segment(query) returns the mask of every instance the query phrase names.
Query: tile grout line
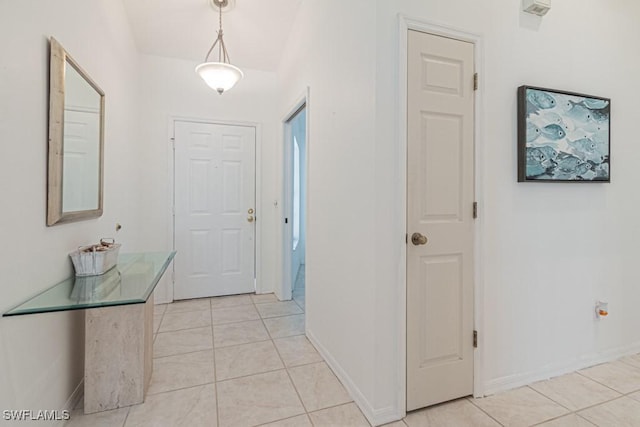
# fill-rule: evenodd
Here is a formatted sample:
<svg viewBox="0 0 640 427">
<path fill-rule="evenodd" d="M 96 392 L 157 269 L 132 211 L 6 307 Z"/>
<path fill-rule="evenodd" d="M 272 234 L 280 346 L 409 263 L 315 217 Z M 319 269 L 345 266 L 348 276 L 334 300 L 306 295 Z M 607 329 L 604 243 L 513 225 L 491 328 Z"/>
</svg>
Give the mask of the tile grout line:
<svg viewBox="0 0 640 427">
<path fill-rule="evenodd" d="M 621 359 L 626 358 L 634 355 L 630 355 L 628 356 L 624 356 L 621 358 L 616 360 L 628 366 L 632 367 L 636 370 L 640 371 L 640 366 L 635 365 Z"/>
<path fill-rule="evenodd" d="M 264 423 L 253 425 L 251 426 L 254 427 L 258 427 L 263 426 L 267 424 L 271 424 L 271 423 L 283 421 L 290 420 L 297 417 L 302 416 L 304 415 L 308 417 L 308 415 L 306 412 L 303 414 L 301 414 L 290 416 L 289 417 L 276 420 L 267 422 L 268 423 Z"/>
<path fill-rule="evenodd" d="M 470 402 L 473 406 L 480 410 L 483 413 L 493 420 L 499 425 L 503 427 L 504 427 L 504 424 L 503 424 L 481 407 L 474 402 L 474 399 L 472 395 L 470 400 L 469 398 L 465 399 Z"/>
<path fill-rule="evenodd" d="M 217 382 L 213 382 L 215 399 L 216 415 L 216 427 L 220 427 L 220 416 L 218 392 Z"/>
<path fill-rule="evenodd" d="M 209 348 L 198 350 L 184 352 L 166 355 L 155 357 L 153 358 L 154 360 L 177 356 L 185 355 L 190 354 L 207 351 L 213 351 L 213 347 Z"/>
<path fill-rule="evenodd" d="M 596 424 L 583 416 L 577 413 L 575 413 L 576 416 L 588 423 L 595 427 L 599 427 Z"/>
<path fill-rule="evenodd" d="M 619 395 L 619 396 L 591 405 L 572 412 L 576 413 L 577 415 L 581 415 L 578 413 L 587 410 L 592 409 L 599 406 L 610 403 L 616 400 L 626 397 L 626 395 Z"/>
<path fill-rule="evenodd" d="M 528 388 L 539 395 L 547 399 L 565 409 L 571 413 L 572 412 L 576 412 L 570 408 L 566 407 L 566 406 L 541 392 L 532 387 L 528 385 L 526 387 Z M 556 417 L 552 419 L 559 418 L 560 417 Z M 567 414 L 562 415 L 563 416 Z"/>
<path fill-rule="evenodd" d="M 201 352 L 205 352 L 212 351 L 214 347 L 206 349 L 192 351 L 181 353 L 179 353 L 171 355 L 162 356 L 154 357 L 153 360 L 163 359 L 171 357 L 179 356 L 184 355 L 197 353 Z"/>
<path fill-rule="evenodd" d="M 352 401 L 345 403 L 338 404 L 312 411 L 307 413 L 313 425 L 312 417 L 311 419 L 311 414 L 336 408 L 353 404 L 357 409 L 359 412 L 363 417 L 370 427 L 371 427 L 371 423 L 368 420 L 364 415 L 356 403 L 352 399 Z M 404 417 L 401 421 L 404 423 Z"/>
<path fill-rule="evenodd" d="M 217 383 L 227 382 L 230 381 L 248 378 L 254 376 L 282 371 L 286 369 L 287 368 L 283 367 L 281 368 L 273 369 L 266 371 L 243 375 L 235 377 L 222 379 L 218 380 Z"/>
<path fill-rule="evenodd" d="M 623 395 L 625 394 L 600 381 L 583 374 L 580 371 L 576 371 L 576 373 L 590 380 L 595 382 L 600 385 L 605 387 L 621 395 Z M 606 362 L 609 363 L 611 362 Z M 598 366 L 600 365 L 595 365 Z M 590 368 L 585 368 L 588 369 Z"/>
<path fill-rule="evenodd" d="M 271 337 L 266 339 L 260 339 L 258 340 L 245 343 L 227 345 L 220 347 L 215 348 L 215 346 L 214 345 L 215 350 L 219 350 L 228 349 L 236 347 L 245 346 L 254 344 L 263 343 L 268 341 L 272 341 Z"/>
<path fill-rule="evenodd" d="M 131 407 L 132 406 L 128 407 L 127 412 L 125 416 L 125 418 L 123 422 L 122 427 L 126 427 L 127 422 L 130 414 Z"/>
<path fill-rule="evenodd" d="M 215 384 L 215 380 L 214 382 L 208 382 L 200 384 L 195 384 L 177 388 L 169 390 L 166 390 L 154 393 L 147 393 L 147 396 L 156 396 L 173 392 L 180 391 L 202 387 Z M 142 404 L 138 404 L 136 405 L 132 405 L 131 407 L 137 406 Z"/>
<path fill-rule="evenodd" d="M 577 415 L 575 412 L 571 411 L 571 412 L 558 416 L 548 419 L 542 421 L 537 423 L 531 424 L 530 423 L 529 427 L 534 427 L 542 425 L 546 423 L 554 421 L 559 419 L 573 414 L 577 416 Z"/>
<path fill-rule="evenodd" d="M 312 418 L 308 415 L 309 413 L 305 404 L 294 382 L 288 369 L 287 365 L 282 356 L 279 349 L 276 345 L 274 340 L 264 322 L 265 319 L 261 318 L 263 325 L 267 331 L 268 334 L 271 338 L 272 345 L 273 345 L 279 358 L 283 365 L 287 376 L 301 404 L 305 414 L 307 414 L 308 419 Z M 256 309 L 257 311 L 257 306 Z"/>
<path fill-rule="evenodd" d="M 262 319 L 275 319 L 287 317 L 292 316 L 301 315 L 305 314 L 304 309 L 302 312 L 298 313 L 291 313 L 279 315 L 274 316 L 264 317 L 261 316 Z M 293 303 L 302 310 L 302 308 L 296 303 L 292 300 Z"/>
<path fill-rule="evenodd" d="M 220 419 L 219 400 L 217 382 L 217 367 L 215 353 L 215 337 L 213 321 L 213 312 L 212 301 L 213 300 L 209 299 L 210 315 L 211 323 L 210 328 L 211 326 L 212 348 L 213 374 L 214 384 L 213 382 L 215 402 L 216 416 L 216 427 L 220 427 Z"/>
</svg>

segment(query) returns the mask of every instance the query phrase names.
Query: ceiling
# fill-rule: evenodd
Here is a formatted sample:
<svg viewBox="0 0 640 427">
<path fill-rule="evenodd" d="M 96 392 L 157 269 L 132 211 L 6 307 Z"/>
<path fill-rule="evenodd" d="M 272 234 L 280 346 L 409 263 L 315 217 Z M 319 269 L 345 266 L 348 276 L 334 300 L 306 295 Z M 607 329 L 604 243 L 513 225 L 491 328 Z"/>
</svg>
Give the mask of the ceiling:
<svg viewBox="0 0 640 427">
<path fill-rule="evenodd" d="M 144 53 L 196 61 L 203 61 L 216 36 L 218 25 L 218 14 L 209 4 L 209 0 L 123 0 L 138 50 Z M 301 0 L 237 0 L 234 9 L 223 14 L 224 39 L 232 63 L 242 68 L 275 71 L 279 63 L 282 51 L 294 22 Z"/>
</svg>

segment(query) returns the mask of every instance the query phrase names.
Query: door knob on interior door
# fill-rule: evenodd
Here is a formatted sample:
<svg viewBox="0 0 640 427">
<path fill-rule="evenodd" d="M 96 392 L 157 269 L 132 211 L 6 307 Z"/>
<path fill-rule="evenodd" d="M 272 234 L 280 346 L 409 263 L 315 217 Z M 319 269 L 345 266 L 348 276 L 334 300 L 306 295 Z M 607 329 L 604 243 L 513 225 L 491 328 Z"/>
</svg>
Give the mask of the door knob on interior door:
<svg viewBox="0 0 640 427">
<path fill-rule="evenodd" d="M 252 222 L 254 221 L 254 216 L 252 215 L 248 215 L 247 220 L 247 221 L 251 223 Z"/>
<path fill-rule="evenodd" d="M 420 233 L 417 232 L 412 234 L 411 239 L 412 243 L 417 246 L 420 245 L 424 245 L 428 242 L 428 238 Z"/>
</svg>

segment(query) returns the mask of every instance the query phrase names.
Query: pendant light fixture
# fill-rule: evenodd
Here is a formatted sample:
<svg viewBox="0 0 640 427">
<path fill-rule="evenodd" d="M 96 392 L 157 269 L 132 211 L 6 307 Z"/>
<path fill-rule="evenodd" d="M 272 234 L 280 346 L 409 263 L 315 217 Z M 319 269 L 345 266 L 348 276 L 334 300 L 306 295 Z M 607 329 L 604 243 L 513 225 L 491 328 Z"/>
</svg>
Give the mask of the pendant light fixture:
<svg viewBox="0 0 640 427">
<path fill-rule="evenodd" d="M 230 0 L 210 0 L 212 5 L 219 10 L 219 28 L 216 39 L 206 55 L 204 62 L 198 65 L 195 70 L 206 83 L 209 86 L 220 94 L 232 88 L 237 82 L 243 78 L 243 73 L 241 70 L 230 63 L 229 56 L 223 39 L 222 18 L 222 9 L 228 6 Z M 209 57 L 218 45 L 218 62 L 210 61 Z"/>
</svg>

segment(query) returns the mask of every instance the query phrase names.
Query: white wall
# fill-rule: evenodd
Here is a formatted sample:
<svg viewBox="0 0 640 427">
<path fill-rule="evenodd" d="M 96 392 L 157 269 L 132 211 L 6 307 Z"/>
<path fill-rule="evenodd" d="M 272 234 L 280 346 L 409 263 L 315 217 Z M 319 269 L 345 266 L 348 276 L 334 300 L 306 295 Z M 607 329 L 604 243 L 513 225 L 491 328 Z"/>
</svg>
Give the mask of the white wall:
<svg viewBox="0 0 640 427">
<path fill-rule="evenodd" d="M 105 0 L 87 2 L 80 0 L 18 2 L 2 0 L 0 4 L 0 39 L 5 40 L 0 68 L 0 191 L 3 207 L 0 211 L 0 270 L 3 276 L 0 291 L 0 312 L 5 311 L 72 274 L 68 253 L 80 245 L 97 241 L 100 237 L 114 236 L 115 221 L 123 223 L 124 229 L 115 237 L 124 244 L 123 250 L 134 251 L 140 247 L 138 228 L 142 214 L 137 199 L 138 178 L 137 113 L 135 90 L 137 71 L 137 56 L 121 2 Z M 50 227 L 45 227 L 46 203 L 48 113 L 48 36 L 54 36 L 101 87 L 106 93 L 105 164 L 104 215 L 99 219 Z M 62 409 L 83 376 L 84 339 L 83 312 L 67 312 L 0 318 L 0 408 L 5 409 Z"/>
<path fill-rule="evenodd" d="M 151 247 L 172 248 L 171 218 L 169 212 L 172 190 L 170 183 L 169 161 L 172 157 L 169 141 L 171 130 L 170 121 L 171 116 L 217 121 L 260 123 L 258 138 L 262 157 L 255 160 L 260 163 L 262 195 L 256 208 L 257 221 L 261 222 L 261 248 L 262 292 L 272 292 L 279 274 L 279 261 L 277 252 L 273 250 L 277 241 L 276 226 L 279 208 L 273 205 L 280 193 L 276 186 L 280 172 L 275 164 L 279 157 L 276 140 L 278 118 L 275 106 L 277 80 L 275 73 L 246 69 L 244 79 L 231 90 L 221 95 L 209 88 L 194 70 L 197 63 L 176 59 L 141 54 L 140 84 L 139 93 L 141 101 L 142 142 L 145 152 L 144 179 L 142 185 L 150 190 L 140 196 L 150 212 L 144 231 L 145 242 Z M 157 286 L 156 302 L 173 300 L 170 280 L 165 280 Z"/>
<path fill-rule="evenodd" d="M 281 86 L 280 111 L 282 116 L 292 109 L 301 95 L 310 85 L 310 97 L 307 111 L 309 123 L 308 156 L 308 195 L 306 258 L 306 315 L 308 336 L 315 343 L 359 403 L 363 405 L 374 401 L 374 358 L 375 332 L 373 328 L 376 278 L 373 266 L 377 239 L 374 229 L 376 205 L 374 150 L 375 80 L 375 9 L 368 0 L 341 2 L 331 0 L 322 2 L 308 1 L 302 3 L 279 70 L 279 79 Z"/>
<path fill-rule="evenodd" d="M 402 372 L 397 369 L 405 356 L 396 350 L 403 315 L 398 312 L 402 245 L 405 231 L 400 226 L 404 211 L 399 202 L 399 162 L 397 108 L 398 14 L 482 35 L 484 48 L 480 76 L 483 101 L 481 108 L 481 138 L 477 142 L 480 215 L 478 232 L 481 237 L 479 281 L 480 341 L 481 390 L 489 393 L 585 366 L 640 349 L 640 311 L 633 307 L 640 297 L 634 266 L 640 232 L 634 217 L 640 203 L 633 170 L 640 160 L 634 129 L 640 107 L 635 101 L 640 60 L 633 54 L 640 32 L 633 19 L 640 11 L 637 2 L 619 0 L 610 2 L 568 0 L 554 3 L 552 11 L 543 19 L 520 13 L 520 2 L 502 0 L 493 2 L 404 0 L 395 2 L 378 1 L 375 11 L 369 2 L 303 2 L 280 72 L 284 95 L 281 108 L 284 112 L 307 84 L 311 87 L 307 287 L 307 329 L 371 421 L 380 423 L 402 415 Z M 579 185 L 516 183 L 516 89 L 522 83 L 612 97 L 612 183 Z M 596 299 L 609 300 L 611 314 L 606 321 L 594 321 L 593 308 Z"/>
<path fill-rule="evenodd" d="M 488 4 L 461 0 L 447 3 L 406 0 L 393 7 L 380 0 L 378 10 L 378 118 L 392 114 L 393 94 L 383 82 L 392 75 L 397 40 L 395 20 L 397 12 L 483 35 L 484 49 L 480 71 L 483 97 L 481 138 L 478 142 L 482 244 L 480 252 L 484 290 L 480 309 L 484 314 L 484 324 L 480 326 L 485 392 L 492 392 L 583 366 L 630 351 L 640 351 L 640 331 L 634 327 L 640 320 L 640 313 L 631 302 L 640 298 L 640 290 L 634 283 L 633 260 L 639 252 L 634 242 L 640 235 L 633 213 L 640 204 L 632 169 L 640 158 L 640 150 L 635 149 L 633 124 L 640 108 L 635 101 L 640 60 L 630 54 L 640 33 L 631 16 L 636 16 L 640 9 L 636 2 L 567 1 L 555 3 L 547 16 L 542 19 L 520 12 L 520 2 L 501 1 Z M 578 185 L 516 183 L 516 88 L 523 84 L 562 89 L 612 98 L 612 184 Z M 598 298 L 610 301 L 613 315 L 602 323 L 593 319 L 594 303 Z M 391 126 L 378 119 L 378 144 L 381 160 L 395 151 L 384 149 Z M 581 29 L 596 25 L 603 31 L 596 34 L 584 34 Z M 379 168 L 380 182 L 388 182 L 383 168 Z"/>
</svg>

